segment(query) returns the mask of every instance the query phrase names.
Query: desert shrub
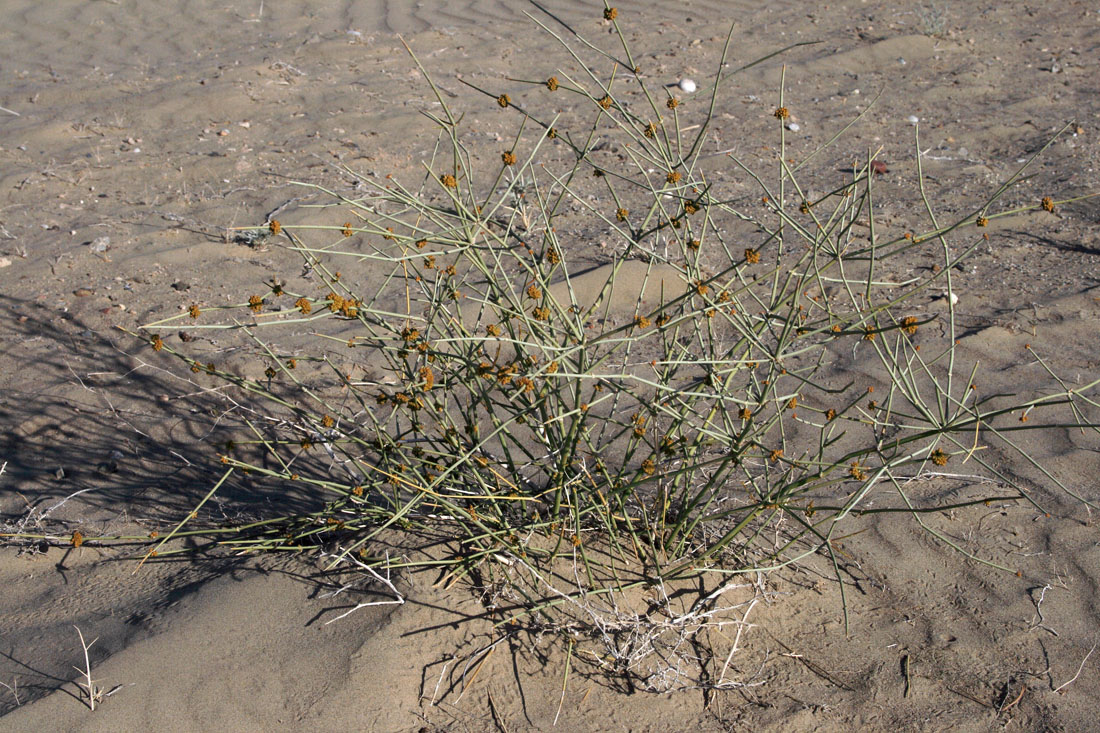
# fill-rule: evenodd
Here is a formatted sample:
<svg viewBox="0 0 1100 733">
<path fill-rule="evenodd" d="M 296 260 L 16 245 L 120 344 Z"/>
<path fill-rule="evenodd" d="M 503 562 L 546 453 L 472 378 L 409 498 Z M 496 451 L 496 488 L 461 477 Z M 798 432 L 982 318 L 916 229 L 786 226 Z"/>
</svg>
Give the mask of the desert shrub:
<svg viewBox="0 0 1100 733">
<path fill-rule="evenodd" d="M 881 165 L 870 153 L 844 173 L 813 165 L 839 146 L 843 130 L 796 162 L 787 146 L 789 116 L 780 87 L 772 124 L 774 168 L 759 172 L 734 156 L 703 153 L 729 74 L 724 57 L 710 84 L 690 95 L 658 86 L 637 67 L 615 13 L 607 12 L 621 47 L 609 52 L 545 26 L 581 71 L 526 82 L 530 94 L 555 94 L 572 104 L 554 119 L 538 119 L 505 92 L 473 88 L 489 110 L 515 119 L 515 138 L 496 149 L 471 143 L 446 96 L 435 91 L 438 143 L 417 180 L 376 179 L 345 170 L 354 186 L 303 185 L 316 196 L 308 223 L 270 221 L 248 233 L 297 251 L 311 275 L 307 289 L 295 290 L 278 278 L 233 308 L 202 308 L 146 326 L 153 348 L 238 387 L 229 393 L 239 431 L 219 453 L 227 471 L 310 497 L 315 503 L 292 515 L 217 529 L 220 541 L 246 550 L 322 548 L 329 568 L 368 569 L 377 580 L 397 569 L 436 565 L 451 579 L 474 576 L 503 622 L 540 624 L 603 641 L 605 666 L 643 676 L 657 690 L 678 684 L 679 642 L 715 619 L 711 612 L 737 580 L 821 554 L 835 562 L 833 541 L 854 515 L 905 511 L 921 524 L 925 514 L 996 499 L 1030 500 L 1026 488 L 981 449 L 995 443 L 1038 466 L 1013 435 L 1023 430 L 1086 425 L 1092 387 L 1070 389 L 1051 375 L 1050 390 L 1027 400 L 976 391 L 976 365 L 958 358 L 953 272 L 982 242 L 990 219 L 1063 204 L 1048 198 L 1014 209 L 1000 205 L 1034 158 L 971 210 L 947 223 L 938 220 L 919 180 L 926 211 L 911 212 L 910 232 L 876 220 Z M 251 376 L 220 368 L 168 345 L 159 335 L 183 321 L 247 335 L 259 364 Z M 966 461 L 968 474 L 995 477 L 1003 490 L 943 505 L 911 498 L 908 483 Z M 682 615 L 638 612 L 637 593 L 699 578 L 718 579 Z M 759 187 L 752 197 L 732 197 L 712 173 L 720 165 Z M 905 276 L 904 258 L 920 247 L 940 252 L 938 267 Z M 928 532 L 977 561 L 997 565 L 996 559 L 974 556 L 928 525 Z M 914 305 L 934 292 L 944 296 L 928 310 Z M 596 74 L 589 56 L 606 63 L 606 76 Z"/>
</svg>

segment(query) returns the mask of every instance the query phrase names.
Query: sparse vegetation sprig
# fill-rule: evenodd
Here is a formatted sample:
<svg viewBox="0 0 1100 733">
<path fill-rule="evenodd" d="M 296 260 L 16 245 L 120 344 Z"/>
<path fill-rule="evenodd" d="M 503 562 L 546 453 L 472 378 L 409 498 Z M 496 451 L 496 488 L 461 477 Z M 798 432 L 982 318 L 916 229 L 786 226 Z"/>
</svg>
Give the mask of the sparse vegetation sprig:
<svg viewBox="0 0 1100 733">
<path fill-rule="evenodd" d="M 611 51 L 544 25 L 581 72 L 552 68 L 521 92 L 477 88 L 495 113 L 516 115 L 516 134 L 503 151 L 472 149 L 461 134 L 462 119 L 413 55 L 435 93 L 438 141 L 417 182 L 378 181 L 344 170 L 359 183 L 355 194 L 313 184 L 316 224 L 274 221 L 258 228 L 300 254 L 314 279 L 300 288 L 278 281 L 265 296 L 248 293 L 232 308 L 199 307 L 145 327 L 151 348 L 232 385 L 239 432 L 218 451 L 227 481 L 236 472 L 313 497 L 311 510 L 234 527 L 177 530 L 155 547 L 159 557 L 175 552 L 168 539 L 203 534 L 245 551 L 323 549 L 328 568 L 367 567 L 376 575 L 424 565 L 440 568 L 447 583 L 473 576 L 503 626 L 529 623 L 568 631 L 571 659 L 577 633 L 606 648 L 599 665 L 644 679 L 655 690 L 685 683 L 675 640 L 706 627 L 726 591 L 752 589 L 760 574 L 821 555 L 839 572 L 835 543 L 852 517 L 904 512 L 944 543 L 974 560 L 1010 571 L 1000 559 L 975 555 L 922 519 L 929 514 L 992 501 L 1041 501 L 983 449 L 995 443 L 1071 494 L 1014 436 L 1019 430 L 1095 429 L 1095 381 L 1071 388 L 1051 372 L 1051 390 L 1020 400 L 976 390 L 978 367 L 959 357 L 952 271 L 986 240 L 975 230 L 1002 216 L 1064 204 L 1048 196 L 1030 206 L 996 210 L 1034 158 L 969 213 L 941 224 L 918 176 L 926 212 L 912 212 L 912 232 L 892 231 L 875 218 L 879 191 L 873 154 L 842 175 L 792 159 L 784 126 L 796 105 L 781 90 L 770 121 L 778 143 L 771 176 L 732 155 L 707 157 L 703 152 L 727 81 L 724 53 L 710 86 L 688 98 L 677 97 L 645 75 L 619 26 L 631 20 L 608 6 L 603 13 L 620 47 Z M 236 330 L 251 340 L 264 377 L 246 377 L 204 362 L 161 338 L 183 321 L 192 329 Z M 940 504 L 914 499 L 911 484 L 963 464 L 1000 488 Z M 713 584 L 681 615 L 634 613 L 613 599 L 653 592 L 667 603 L 667 586 L 701 578 Z M 895 261 L 921 244 L 938 246 L 939 268 L 903 278 L 883 276 Z M 551 120 L 527 112 L 526 96 L 551 93 L 576 104 Z M 759 193 L 735 197 L 711 174 L 716 164 L 739 172 Z M 397 532 L 422 540 L 422 548 L 382 554 Z M 293 350 L 280 345 L 279 329 L 306 333 Z M 593 52 L 610 66 L 602 77 L 582 54 Z M 935 291 L 945 296 L 934 309 L 917 308 Z M 836 370 L 837 362 L 861 365 L 859 373 Z M 1019 355 L 1047 366 L 1032 349 Z"/>
</svg>

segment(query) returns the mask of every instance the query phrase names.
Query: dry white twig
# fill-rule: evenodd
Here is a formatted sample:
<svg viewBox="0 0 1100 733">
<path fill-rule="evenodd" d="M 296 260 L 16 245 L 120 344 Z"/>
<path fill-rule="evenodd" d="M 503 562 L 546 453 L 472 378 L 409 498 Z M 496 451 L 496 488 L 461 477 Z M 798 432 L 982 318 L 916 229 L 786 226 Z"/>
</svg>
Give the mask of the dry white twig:
<svg viewBox="0 0 1100 733">
<path fill-rule="evenodd" d="M 389 558 L 387 552 L 387 574 L 384 578 L 370 566 L 344 551 L 342 547 L 339 555 L 322 554 L 322 557 L 329 556 L 340 557 L 366 571 L 376 580 L 386 586 L 394 597 L 394 600 L 367 602 L 361 602 L 351 609 L 325 622 L 327 625 L 343 618 L 365 607 L 385 605 L 401 605 L 406 601 L 392 581 L 388 570 Z M 322 597 L 333 597 L 355 586 L 353 585 L 346 585 Z"/>
<path fill-rule="evenodd" d="M 749 625 L 747 620 L 749 615 L 757 603 L 759 598 L 753 598 L 748 608 L 745 612 L 738 627 L 736 636 L 719 675 L 715 686 L 719 687 L 732 684 L 735 685 L 738 683 L 727 683 L 725 680 L 725 675 L 734 654 L 739 650 L 739 646 L 743 631 Z"/>
<path fill-rule="evenodd" d="M 1041 605 L 1045 598 L 1046 591 L 1052 589 L 1051 584 L 1045 584 L 1039 591 L 1039 596 L 1037 600 L 1033 598 L 1035 604 L 1037 615 L 1037 619 L 1031 625 L 1030 629 L 1041 628 L 1049 632 L 1055 636 L 1059 636 L 1058 632 L 1045 624 L 1045 618 L 1041 610 Z M 1034 587 L 1032 591 L 1037 590 Z"/>
<path fill-rule="evenodd" d="M 15 699 L 16 705 L 21 705 L 20 699 L 18 695 L 18 677 L 13 677 L 13 684 L 9 685 L 1 681 L 0 684 L 8 689 L 13 695 Z"/>
<path fill-rule="evenodd" d="M 1087 661 L 1096 649 L 1098 645 L 1094 644 L 1087 654 L 1083 658 L 1074 676 L 1061 685 L 1054 689 L 1053 692 L 1057 693 L 1061 693 L 1062 690 L 1077 680 L 1081 673 Z"/>
<path fill-rule="evenodd" d="M 77 682 L 78 686 L 83 689 L 88 698 L 87 702 L 91 711 L 95 711 L 96 703 L 102 696 L 98 687 L 92 679 L 89 654 L 89 650 L 94 643 L 99 640 L 97 638 L 86 644 L 80 628 L 74 625 L 74 629 L 77 630 L 84 653 L 85 663 L 84 669 L 82 670 L 74 665 L 75 670 L 85 675 L 85 683 Z"/>
<path fill-rule="evenodd" d="M 741 687 L 745 684 L 723 681 L 720 675 L 718 683 L 702 683 L 690 677 L 688 670 L 692 668 L 702 669 L 704 662 L 693 650 L 692 639 L 705 628 L 718 629 L 731 624 L 739 626 L 734 648 L 739 649 L 741 636 L 748 625 L 747 617 L 760 598 L 759 594 L 744 602 L 703 610 L 724 593 L 735 588 L 756 586 L 743 583 L 728 583 L 706 596 L 681 615 L 675 613 L 664 585 L 659 582 L 654 589 L 656 610 L 640 613 L 620 609 L 615 592 L 600 597 L 584 594 L 577 567 L 578 561 L 574 558 L 574 582 L 581 591 L 580 595 L 563 592 L 522 559 L 514 558 L 515 562 L 526 570 L 539 586 L 564 602 L 559 608 L 567 618 L 573 615 L 573 624 L 564 619 L 557 627 L 563 631 L 581 626 L 603 645 L 604 656 L 582 649 L 581 654 L 602 668 L 619 673 L 633 673 L 652 691 L 665 692 L 681 689 Z M 740 619 L 722 620 L 714 618 L 745 606 L 749 606 Z"/>
</svg>

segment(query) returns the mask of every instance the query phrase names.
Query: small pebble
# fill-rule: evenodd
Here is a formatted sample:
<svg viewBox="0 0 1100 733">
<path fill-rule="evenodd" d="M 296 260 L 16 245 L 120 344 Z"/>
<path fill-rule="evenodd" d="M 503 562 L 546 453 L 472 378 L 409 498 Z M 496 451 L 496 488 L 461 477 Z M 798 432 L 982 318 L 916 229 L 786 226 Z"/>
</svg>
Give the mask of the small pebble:
<svg viewBox="0 0 1100 733">
<path fill-rule="evenodd" d="M 952 306 L 957 305 L 959 301 L 958 296 L 953 292 L 949 294 L 949 298 Z"/>
<path fill-rule="evenodd" d="M 697 88 L 696 84 L 691 78 L 683 78 L 678 83 L 678 87 L 683 93 L 690 94 L 695 92 Z"/>
<path fill-rule="evenodd" d="M 791 122 L 786 126 L 789 131 L 793 132 L 797 132 L 801 129 L 799 124 L 795 122 Z"/>
<path fill-rule="evenodd" d="M 919 122 L 919 118 L 915 115 L 909 115 L 907 118 L 908 123 L 912 125 L 917 125 Z"/>
</svg>

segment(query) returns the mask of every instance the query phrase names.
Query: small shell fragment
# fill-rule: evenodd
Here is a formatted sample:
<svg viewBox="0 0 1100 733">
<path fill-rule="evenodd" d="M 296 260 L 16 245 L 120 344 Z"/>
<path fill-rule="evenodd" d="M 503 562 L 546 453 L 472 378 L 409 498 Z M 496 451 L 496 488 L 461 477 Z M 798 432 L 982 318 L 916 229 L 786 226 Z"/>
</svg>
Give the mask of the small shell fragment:
<svg viewBox="0 0 1100 733">
<path fill-rule="evenodd" d="M 696 92 L 697 87 L 696 83 L 690 78 L 683 78 L 677 83 L 678 88 L 684 93 L 689 94 Z"/>
<path fill-rule="evenodd" d="M 790 123 L 785 126 L 789 131 L 793 132 L 797 132 L 801 129 L 799 124 L 795 122 Z"/>
</svg>

